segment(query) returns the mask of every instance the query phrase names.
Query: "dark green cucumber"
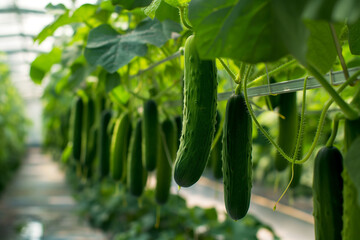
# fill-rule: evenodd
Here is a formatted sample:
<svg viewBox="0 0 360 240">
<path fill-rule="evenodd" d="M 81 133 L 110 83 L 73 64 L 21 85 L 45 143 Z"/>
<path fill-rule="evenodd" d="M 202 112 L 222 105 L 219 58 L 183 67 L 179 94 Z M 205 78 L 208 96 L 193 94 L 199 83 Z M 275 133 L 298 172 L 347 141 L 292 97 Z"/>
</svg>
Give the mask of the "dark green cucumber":
<svg viewBox="0 0 360 240">
<path fill-rule="evenodd" d="M 270 95 L 269 94 L 268 99 L 270 102 L 266 101 L 266 102 L 267 107 L 269 110 L 274 109 L 279 105 L 279 95 Z M 271 76 L 270 79 L 270 84 L 276 83 L 276 82 L 275 78 Z M 271 107 L 270 105 L 271 103 Z"/>
<path fill-rule="evenodd" d="M 144 189 L 145 184 L 144 183 L 146 175 L 144 175 L 145 169 L 143 166 L 142 157 L 142 121 L 143 120 L 139 119 L 134 130 L 131 138 L 130 143 L 128 158 L 128 163 L 127 184 L 130 192 L 133 196 L 140 197 Z"/>
<path fill-rule="evenodd" d="M 181 135 L 182 127 L 182 117 L 179 115 L 177 115 L 174 120 L 175 120 L 175 122 L 177 129 L 177 149 L 179 148 Z"/>
<path fill-rule="evenodd" d="M 342 192 L 343 188 L 343 181 L 341 175 L 343 168 L 343 159 L 339 150 L 335 147 L 323 147 L 318 153 L 315 159 L 314 165 L 313 184 L 313 199 L 314 207 L 315 233 L 316 239 L 323 239 L 330 240 L 341 239 L 343 206 L 342 208 L 343 200 Z"/>
<path fill-rule="evenodd" d="M 111 142 L 110 153 L 110 176 L 115 180 L 119 180 L 122 178 L 124 169 L 125 168 L 125 164 L 127 160 L 128 144 L 128 137 L 130 129 L 130 116 L 128 112 L 126 112 L 121 115 L 119 119 L 116 120 L 115 124 L 114 131 Z"/>
<path fill-rule="evenodd" d="M 245 103 L 244 95 L 242 93 L 239 95 L 232 95 L 227 102 L 225 119 L 223 129 L 223 148 L 222 152 L 223 166 L 224 196 L 227 213 L 235 220 L 243 218 L 246 214 L 248 210 L 251 196 L 252 180 L 252 120 Z"/>
<path fill-rule="evenodd" d="M 108 176 L 109 175 L 110 155 L 110 149 L 111 135 L 108 131 L 108 125 L 110 121 L 112 116 L 111 111 L 105 109 L 102 113 L 101 117 L 99 133 L 100 144 L 99 149 L 99 162 L 100 174 L 100 178 L 104 178 Z"/>
<path fill-rule="evenodd" d="M 222 132 L 221 135 L 213 149 L 211 153 L 211 164 L 213 175 L 215 179 L 219 179 L 222 178 Z M 215 135 L 217 134 L 220 128 L 221 116 L 219 111 L 217 111 L 216 120 L 215 131 Z"/>
<path fill-rule="evenodd" d="M 279 95 L 279 114 L 286 118 L 279 117 L 279 127 L 278 144 L 280 148 L 282 148 L 285 153 L 292 157 L 295 149 L 297 133 L 298 129 L 298 119 L 296 97 L 296 91 L 291 93 L 287 93 Z M 281 171 L 285 170 L 289 163 L 284 157 L 277 152 L 275 158 L 275 168 L 277 171 Z"/>
<path fill-rule="evenodd" d="M 186 40 L 184 57 L 185 61 L 184 66 L 185 71 L 184 82 L 184 98 L 183 109 L 182 132 L 180 140 L 180 145 L 177 153 L 174 171 L 174 179 L 179 186 L 188 187 L 197 182 L 201 176 L 206 166 L 210 154 L 211 144 L 213 139 L 217 104 L 217 73 L 215 61 L 211 60 L 201 60 L 195 46 L 194 36 L 191 36 Z"/>
<path fill-rule="evenodd" d="M 95 104 L 94 100 L 90 97 L 87 103 L 84 116 L 86 117 L 83 119 L 84 125 L 83 133 L 84 153 L 84 157 L 82 157 L 85 169 L 86 169 L 87 175 L 89 178 L 92 166 L 92 165 L 96 155 L 96 144 L 95 127 L 94 129 L 95 123 L 95 115 L 96 111 Z"/>
<path fill-rule="evenodd" d="M 73 157 L 78 161 L 80 161 L 81 157 L 82 139 L 83 116 L 84 105 L 83 101 L 79 96 L 76 100 L 74 108 L 73 127 L 73 133 L 72 137 L 73 147 Z"/>
<path fill-rule="evenodd" d="M 343 223 L 342 240 L 350 240 L 359 238 L 360 234 L 360 229 L 359 225 L 360 219 L 360 206 L 358 205 L 358 201 L 357 190 L 345 166 L 342 176 L 343 176 L 344 186 L 343 195 L 344 199 L 343 210 Z M 345 151 L 347 152 L 354 142 L 357 137 L 360 136 L 360 118 L 355 120 L 345 120 L 345 130 L 344 143 Z M 360 168 L 356 170 L 360 172 Z M 360 148 L 360 146 L 357 147 Z M 346 167 L 346 161 L 345 164 Z"/>
<path fill-rule="evenodd" d="M 142 120 L 143 127 L 142 131 L 143 135 L 143 157 L 144 165 L 147 171 L 151 171 L 155 170 L 156 166 L 156 162 L 158 155 L 159 142 L 160 138 L 159 137 L 159 125 L 157 105 L 154 100 L 149 100 L 144 103 L 143 114 L 143 122 Z"/>
<path fill-rule="evenodd" d="M 174 161 L 176 154 L 176 128 L 175 124 L 172 120 L 168 119 L 161 124 L 161 148 L 157 163 L 156 178 L 155 199 L 158 204 L 164 204 L 167 202 L 170 192 L 171 183 L 172 177 L 172 164 Z"/>
</svg>

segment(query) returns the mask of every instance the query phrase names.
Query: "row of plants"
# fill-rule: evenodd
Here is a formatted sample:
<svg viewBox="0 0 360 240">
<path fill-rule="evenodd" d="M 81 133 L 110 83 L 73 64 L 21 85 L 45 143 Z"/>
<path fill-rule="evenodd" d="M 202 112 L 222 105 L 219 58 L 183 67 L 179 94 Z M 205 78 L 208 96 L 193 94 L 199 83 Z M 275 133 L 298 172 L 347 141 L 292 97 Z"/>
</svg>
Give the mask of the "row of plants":
<svg viewBox="0 0 360 240">
<path fill-rule="evenodd" d="M 10 76 L 9 66 L 3 60 L 0 63 L 0 134 L 0 170 L 0 194 L 5 188 L 11 179 L 11 178 L 20 165 L 25 152 L 26 129 L 29 123 L 25 116 L 24 107 L 24 103 L 18 91 L 12 82 Z M 5 58 L 4 54 L 1 58 Z"/>
<path fill-rule="evenodd" d="M 359 133 L 359 88 L 356 82 L 359 70 L 350 76 L 348 68 L 359 66 L 359 47 L 358 34 L 360 13 L 355 2 L 334 1 L 328 6 L 321 1 L 294 3 L 281 0 L 255 1 L 205 1 L 201 0 L 127 1 L 115 0 L 83 5 L 73 11 L 62 5 L 48 5 L 48 10 L 56 14 L 55 21 L 43 29 L 35 39 L 40 43 L 52 35 L 61 27 L 71 29 L 73 34 L 60 40 L 49 53 L 40 55 L 32 62 L 30 75 L 34 82 L 41 83 L 46 75 L 50 80 L 45 92 L 46 146 L 56 150 L 73 176 L 74 184 L 93 194 L 94 200 L 87 209 L 91 218 L 96 222 L 103 218 L 108 219 L 120 205 L 128 202 L 127 195 L 155 197 L 157 204 L 162 205 L 167 202 L 172 176 L 180 187 L 190 187 L 198 181 L 207 165 L 214 169 L 216 178 L 223 177 L 225 205 L 228 215 L 235 220 L 245 218 L 250 204 L 253 175 L 257 175 L 261 159 L 265 156 L 270 175 L 281 176 L 285 179 L 285 188 L 278 201 L 282 198 L 289 188 L 299 185 L 303 163 L 314 160 L 313 181 L 307 184 L 312 187 L 314 203 L 315 229 L 317 239 L 354 239 L 358 232 L 356 224 L 360 207 L 358 201 L 359 182 L 357 177 Z M 275 96 L 248 98 L 248 88 L 304 77 L 304 89 L 310 74 L 322 85 L 323 90 L 314 90 L 312 94 L 304 90 L 301 96 L 292 91 Z M 330 70 L 343 70 L 345 82 L 336 90 L 323 75 Z M 149 175 L 156 178 L 155 193 L 143 193 Z M 233 91 L 227 102 L 217 102 L 218 92 Z M 112 205 L 103 190 L 110 185 L 112 198 L 119 197 Z M 111 212 L 98 206 L 101 201 L 110 203 Z M 310 116 L 305 116 L 305 112 L 314 109 L 321 112 Z M 263 153 L 260 149 L 276 149 L 276 153 Z M 343 139 L 337 138 L 339 122 L 344 122 L 339 132 Z M 336 139 L 340 147 L 341 152 L 333 145 Z M 258 121 L 270 116 L 274 121 Z M 324 122 L 330 119 L 334 122 L 331 127 Z M 313 153 L 322 147 L 315 159 Z M 159 211 L 156 216 L 161 219 Z M 329 100 L 325 92 L 331 96 Z"/>
</svg>

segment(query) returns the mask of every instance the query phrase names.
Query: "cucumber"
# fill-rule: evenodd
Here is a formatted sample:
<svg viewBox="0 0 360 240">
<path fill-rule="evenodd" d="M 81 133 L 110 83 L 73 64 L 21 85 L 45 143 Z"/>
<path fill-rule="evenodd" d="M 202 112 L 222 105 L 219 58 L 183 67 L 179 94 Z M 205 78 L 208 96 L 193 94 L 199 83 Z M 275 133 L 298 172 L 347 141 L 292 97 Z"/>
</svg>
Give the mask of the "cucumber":
<svg viewBox="0 0 360 240">
<path fill-rule="evenodd" d="M 108 110 L 104 110 L 101 115 L 101 117 L 99 133 L 100 144 L 99 149 L 99 161 L 100 177 L 101 179 L 106 177 L 109 175 L 110 155 L 110 147 L 111 135 L 108 131 L 108 125 L 111 119 L 112 113 Z"/>
<path fill-rule="evenodd" d="M 313 199 L 314 209 L 315 231 L 316 239 L 324 239 L 329 240 L 334 239 L 341 239 L 341 233 L 343 224 L 342 222 L 343 206 L 342 208 L 343 200 L 342 192 L 343 188 L 343 182 L 341 174 L 343 169 L 343 159 L 339 150 L 335 147 L 322 147 L 315 158 L 313 177 Z"/>
<path fill-rule="evenodd" d="M 92 165 L 93 164 L 96 154 L 96 130 L 94 129 L 95 123 L 95 114 L 96 110 L 95 107 L 95 103 L 93 99 L 91 98 L 90 97 L 86 105 L 85 112 L 87 112 L 83 115 L 87 117 L 84 120 L 84 124 L 85 126 L 83 134 L 84 150 L 84 155 L 83 160 L 85 168 L 87 173 L 87 177 L 91 177 Z"/>
<path fill-rule="evenodd" d="M 83 100 L 79 97 L 75 100 L 73 123 L 73 133 L 72 137 L 73 147 L 73 158 L 78 161 L 82 160 L 81 159 L 82 138 L 83 116 L 84 105 Z"/>
<path fill-rule="evenodd" d="M 286 118 L 284 119 L 279 116 L 279 130 L 278 143 L 279 147 L 283 149 L 284 152 L 290 156 L 292 156 L 295 149 L 297 133 L 298 129 L 298 119 L 296 97 L 296 91 L 291 93 L 287 93 L 279 95 L 279 113 Z M 288 165 L 288 161 L 280 154 L 277 151 L 275 158 L 275 168 L 277 171 L 281 171 L 285 170 Z"/>
<path fill-rule="evenodd" d="M 181 135 L 182 127 L 182 117 L 179 115 L 177 115 L 174 120 L 175 120 L 175 122 L 177 130 L 177 149 L 179 148 Z"/>
<path fill-rule="evenodd" d="M 158 158 L 156 174 L 156 179 L 155 198 L 157 203 L 161 205 L 166 203 L 169 197 L 171 184 L 172 174 L 172 164 L 175 158 L 176 154 L 176 136 L 177 136 L 175 123 L 171 119 L 166 119 L 161 125 L 161 148 L 160 153 Z"/>
<path fill-rule="evenodd" d="M 215 179 L 221 179 L 222 177 L 222 132 L 221 135 L 213 149 L 211 153 L 211 162 L 212 172 Z M 216 120 L 215 131 L 215 135 L 216 135 L 220 128 L 221 116 L 219 111 L 217 111 Z"/>
<path fill-rule="evenodd" d="M 110 176 L 115 180 L 119 180 L 122 178 L 127 158 L 128 144 L 128 137 L 130 129 L 130 116 L 128 112 L 126 112 L 121 115 L 119 119 L 116 120 L 115 124 L 114 131 L 111 142 L 110 153 Z"/>
<path fill-rule="evenodd" d="M 360 230 L 359 226 L 360 218 L 360 207 L 357 202 L 358 202 L 357 195 L 357 190 L 355 186 L 348 173 L 346 168 L 344 168 L 343 175 L 344 186 L 343 195 L 344 199 L 343 210 L 343 223 L 342 240 L 348 240 L 357 239 L 360 235 Z M 358 136 L 360 136 L 360 118 L 355 120 L 345 120 L 345 132 L 344 143 L 345 151 L 348 151 L 350 147 Z"/>
<path fill-rule="evenodd" d="M 266 101 L 267 108 L 270 109 L 268 110 L 275 109 L 279 104 L 279 95 L 270 95 L 268 96 L 270 103 L 270 105 L 268 101 Z M 276 83 L 276 81 L 274 77 L 272 75 L 270 78 L 270 84 Z M 270 106 L 271 103 L 271 108 Z"/>
<path fill-rule="evenodd" d="M 185 71 L 184 84 L 184 98 L 183 109 L 182 132 L 180 140 L 180 145 L 177 153 L 174 171 L 174 179 L 179 186 L 188 187 L 192 185 L 198 181 L 206 166 L 210 153 L 211 145 L 215 130 L 214 128 L 215 122 L 217 102 L 217 74 L 215 61 L 211 60 L 201 60 L 195 46 L 194 36 L 189 36 L 185 44 L 184 67 Z"/>
<path fill-rule="evenodd" d="M 238 95 L 232 95 L 227 102 L 225 119 L 223 129 L 223 147 L 222 151 L 223 169 L 224 196 L 227 213 L 235 220 L 243 218 L 246 214 L 249 208 L 252 184 L 252 120 L 245 103 L 244 95 L 242 93 Z"/>
<path fill-rule="evenodd" d="M 136 126 L 131 137 L 128 158 L 128 163 L 127 184 L 130 193 L 134 196 L 139 197 L 141 196 L 145 186 L 144 182 L 146 178 L 146 174 L 147 172 L 143 166 L 142 157 L 142 120 L 140 119 L 136 122 Z"/>
<path fill-rule="evenodd" d="M 159 125 L 157 105 L 154 100 L 149 100 L 144 103 L 143 110 L 142 132 L 143 134 L 143 162 L 145 167 L 147 171 L 151 171 L 155 170 L 156 166 L 156 161 L 158 156 L 159 140 Z"/>
</svg>

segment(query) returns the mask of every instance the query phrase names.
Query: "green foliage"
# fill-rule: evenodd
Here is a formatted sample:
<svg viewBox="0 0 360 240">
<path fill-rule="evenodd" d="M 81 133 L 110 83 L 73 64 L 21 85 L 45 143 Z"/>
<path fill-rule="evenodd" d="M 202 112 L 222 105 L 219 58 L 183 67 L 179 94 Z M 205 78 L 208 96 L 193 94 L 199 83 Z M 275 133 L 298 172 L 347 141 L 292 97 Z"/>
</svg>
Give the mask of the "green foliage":
<svg viewBox="0 0 360 240">
<path fill-rule="evenodd" d="M 138 27 L 132 31 L 126 34 L 120 34 L 109 25 L 105 24 L 91 30 L 89 36 L 84 55 L 91 65 L 100 65 L 105 68 L 108 72 L 113 73 L 123 66 L 129 63 L 135 56 L 144 56 L 147 52 L 147 48 L 146 44 L 151 44 L 160 47 L 164 44 L 171 38 L 171 33 L 180 31 L 179 25 L 171 21 L 167 21 L 161 22 L 157 20 L 152 20 L 146 19 L 138 25 Z"/>
<path fill-rule="evenodd" d="M 0 145 L 0 194 L 5 187 L 14 173 L 21 163 L 25 149 L 25 145 L 26 129 L 29 123 L 25 116 L 24 107 L 24 102 L 9 77 L 9 70 L 7 65 L 1 62 L 0 63 L 0 140 L 1 138 Z"/>
</svg>

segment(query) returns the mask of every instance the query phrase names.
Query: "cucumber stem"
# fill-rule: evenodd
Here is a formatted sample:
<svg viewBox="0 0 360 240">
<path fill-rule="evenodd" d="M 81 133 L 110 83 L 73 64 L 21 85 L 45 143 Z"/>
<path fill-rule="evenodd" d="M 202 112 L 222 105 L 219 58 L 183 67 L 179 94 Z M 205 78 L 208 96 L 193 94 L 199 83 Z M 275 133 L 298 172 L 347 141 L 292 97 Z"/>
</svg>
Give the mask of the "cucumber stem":
<svg viewBox="0 0 360 240">
<path fill-rule="evenodd" d="M 236 77 L 235 75 L 231 70 L 225 63 L 221 58 L 218 58 L 219 61 L 226 71 L 230 76 L 234 82 L 238 84 L 236 81 Z"/>
<path fill-rule="evenodd" d="M 357 119 L 359 117 L 359 113 L 352 108 L 348 103 L 346 103 L 330 84 L 327 81 L 322 74 L 317 71 L 313 66 L 309 64 L 307 67 L 308 71 L 314 76 L 323 87 L 330 95 L 335 102 L 340 108 L 348 119 L 351 120 Z"/>
<path fill-rule="evenodd" d="M 331 135 L 329 139 L 326 144 L 326 147 L 332 147 L 336 137 L 338 129 L 339 121 L 339 119 L 335 117 L 334 117 L 333 121 L 333 125 Z"/>
<path fill-rule="evenodd" d="M 289 189 L 294 178 L 294 169 L 295 161 L 298 155 L 299 150 L 301 143 L 302 136 L 304 124 L 304 119 L 306 100 L 306 86 L 308 78 L 308 76 L 306 76 L 304 80 L 303 97 L 302 107 L 301 114 L 300 127 L 298 133 L 295 150 L 294 153 L 292 160 L 291 171 L 291 178 L 286 188 L 279 198 L 275 204 L 273 208 L 274 212 L 276 210 L 276 206 Z"/>
<path fill-rule="evenodd" d="M 187 18 L 187 8 L 185 7 L 179 7 L 180 19 L 181 22 L 184 27 L 192 31 L 193 31 L 193 29 Z"/>
<path fill-rule="evenodd" d="M 348 69 L 343 56 L 342 54 L 342 50 L 337 36 L 336 33 L 335 29 L 332 23 L 329 23 L 329 25 L 336 49 L 337 53 L 338 56 L 342 67 L 345 78 L 346 79 L 350 78 L 349 77 L 349 74 Z"/>
<path fill-rule="evenodd" d="M 281 65 L 267 73 L 260 76 L 251 81 L 248 85 L 250 87 L 254 85 L 260 81 L 267 78 L 269 76 L 271 76 L 293 65 L 297 61 L 294 59 Z"/>
<path fill-rule="evenodd" d="M 250 114 L 256 125 L 264 135 L 277 150 L 282 156 L 290 162 L 292 162 L 293 161 L 277 144 L 260 124 L 257 119 L 249 103 L 247 93 L 247 79 L 245 79 L 244 82 L 244 91 L 245 101 Z M 303 159 L 294 161 L 296 164 L 301 164 L 307 161 L 310 157 L 315 148 L 321 133 L 326 114 L 328 109 L 333 102 L 335 100 L 331 99 L 326 103 L 326 104 L 322 111 L 317 129 L 316 134 L 312 143 L 311 147 L 306 155 Z M 360 74 L 360 70 L 355 73 L 344 83 L 338 88 L 337 92 L 338 94 L 342 92 L 345 88 L 347 86 L 355 80 Z"/>
</svg>

